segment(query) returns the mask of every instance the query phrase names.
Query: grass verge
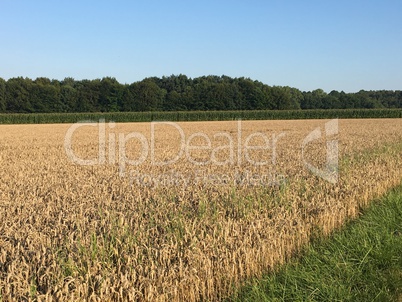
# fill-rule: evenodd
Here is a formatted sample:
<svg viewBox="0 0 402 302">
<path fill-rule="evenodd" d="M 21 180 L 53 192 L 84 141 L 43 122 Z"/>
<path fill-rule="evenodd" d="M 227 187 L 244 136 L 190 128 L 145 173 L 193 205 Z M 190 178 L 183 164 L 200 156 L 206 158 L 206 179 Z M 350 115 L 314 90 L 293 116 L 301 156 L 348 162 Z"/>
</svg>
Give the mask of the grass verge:
<svg viewBox="0 0 402 302">
<path fill-rule="evenodd" d="M 402 184 L 381 199 L 376 201 L 356 220 L 349 223 L 343 228 L 333 233 L 330 238 L 316 240 L 307 247 L 301 258 L 293 260 L 281 267 L 276 271 L 257 280 L 252 280 L 227 301 L 402 301 Z"/>
</svg>

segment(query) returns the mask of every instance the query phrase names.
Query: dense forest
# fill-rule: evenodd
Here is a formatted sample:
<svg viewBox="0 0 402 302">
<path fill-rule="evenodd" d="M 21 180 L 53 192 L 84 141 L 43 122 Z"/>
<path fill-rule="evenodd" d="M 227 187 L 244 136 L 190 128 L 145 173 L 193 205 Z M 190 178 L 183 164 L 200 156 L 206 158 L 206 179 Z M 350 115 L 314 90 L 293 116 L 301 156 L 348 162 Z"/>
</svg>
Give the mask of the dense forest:
<svg viewBox="0 0 402 302">
<path fill-rule="evenodd" d="M 153 111 L 220 110 L 258 110 L 325 109 L 370 108 L 402 108 L 402 91 L 366 91 L 362 90 L 355 93 L 349 93 L 334 91 L 327 93 L 321 89 L 305 92 L 298 89 L 285 86 L 270 86 L 258 81 L 247 78 L 233 78 L 226 76 L 204 76 L 192 79 L 184 75 L 172 75 L 167 77 L 153 77 L 129 84 L 121 84 L 114 78 L 108 77 L 92 80 L 75 80 L 71 78 L 66 78 L 61 81 L 41 77 L 34 80 L 27 78 L 20 77 L 7 80 L 0 78 L 0 112 L 7 113 L 81 112 Z"/>
</svg>

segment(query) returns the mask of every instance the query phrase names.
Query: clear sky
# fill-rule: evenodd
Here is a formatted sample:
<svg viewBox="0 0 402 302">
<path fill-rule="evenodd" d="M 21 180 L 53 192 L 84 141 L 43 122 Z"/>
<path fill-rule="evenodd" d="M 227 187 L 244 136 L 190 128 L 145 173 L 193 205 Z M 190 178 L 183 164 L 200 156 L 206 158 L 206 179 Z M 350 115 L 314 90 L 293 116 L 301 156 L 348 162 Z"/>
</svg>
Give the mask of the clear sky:
<svg viewBox="0 0 402 302">
<path fill-rule="evenodd" d="M 239 1 L 214 0 L 195 1 L 173 0 L 169 1 L 77 0 L 64 1 L 50 0 L 0 0 L 0 77 L 6 79 L 19 76 L 34 78 L 41 76 L 61 80 L 69 76 L 77 80 L 101 78 L 105 76 L 115 77 L 120 83 L 130 83 L 141 80 L 146 77 L 176 74 L 184 74 L 192 78 L 204 75 L 225 75 L 233 77 L 248 77 L 271 85 L 292 86 L 306 91 L 321 88 L 328 92 L 335 89 L 350 92 L 385 89 L 402 90 L 402 0 L 325 0 Z"/>
</svg>

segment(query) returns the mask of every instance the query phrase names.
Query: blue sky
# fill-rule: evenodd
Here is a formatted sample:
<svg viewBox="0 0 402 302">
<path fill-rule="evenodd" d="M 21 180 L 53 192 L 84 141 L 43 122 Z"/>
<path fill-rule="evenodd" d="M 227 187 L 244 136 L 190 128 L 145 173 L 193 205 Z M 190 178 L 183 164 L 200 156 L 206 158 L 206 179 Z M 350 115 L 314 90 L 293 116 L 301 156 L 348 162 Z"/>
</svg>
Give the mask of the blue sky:
<svg viewBox="0 0 402 302">
<path fill-rule="evenodd" d="M 19 76 L 34 78 L 42 76 L 61 80 L 69 76 L 77 80 L 101 78 L 105 76 L 112 76 L 122 83 L 131 83 L 150 76 L 161 76 L 181 73 L 193 78 L 204 75 L 227 75 L 233 77 L 245 76 L 271 85 L 292 86 L 306 91 L 321 88 L 328 92 L 335 89 L 349 92 L 385 89 L 402 90 L 402 0 L 300 1 L 293 0 L 283 1 L 209 1 L 174 0 L 170 1 L 86 1 L 0 0 L 0 77 L 6 79 Z"/>
</svg>

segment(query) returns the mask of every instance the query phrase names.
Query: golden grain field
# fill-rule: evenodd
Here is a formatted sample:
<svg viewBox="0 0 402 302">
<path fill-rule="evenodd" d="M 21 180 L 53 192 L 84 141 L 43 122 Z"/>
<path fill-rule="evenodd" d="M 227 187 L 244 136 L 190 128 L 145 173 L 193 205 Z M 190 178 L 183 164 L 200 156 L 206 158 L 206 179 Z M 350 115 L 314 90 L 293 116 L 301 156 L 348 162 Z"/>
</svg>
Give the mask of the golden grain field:
<svg viewBox="0 0 402 302">
<path fill-rule="evenodd" d="M 377 119 L 373 120 L 338 120 L 335 131 L 320 120 L 278 121 L 249 121 L 119 124 L 99 122 L 91 125 L 0 125 L 0 301 L 216 301 L 228 296 L 246 279 L 260 274 L 285 261 L 313 236 L 324 235 L 356 215 L 371 200 L 402 181 L 402 119 Z M 328 153 L 332 157 L 328 166 Z"/>
</svg>

